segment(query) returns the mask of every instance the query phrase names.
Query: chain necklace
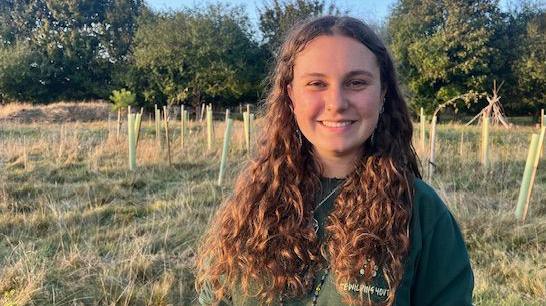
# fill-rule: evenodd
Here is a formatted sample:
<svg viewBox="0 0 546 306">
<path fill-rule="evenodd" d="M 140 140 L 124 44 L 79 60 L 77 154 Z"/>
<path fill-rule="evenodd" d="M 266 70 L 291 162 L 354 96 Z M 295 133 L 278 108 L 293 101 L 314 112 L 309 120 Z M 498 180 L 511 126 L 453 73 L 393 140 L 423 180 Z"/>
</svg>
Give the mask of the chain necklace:
<svg viewBox="0 0 546 306">
<path fill-rule="evenodd" d="M 315 306 L 317 305 L 318 297 L 319 295 L 326 278 L 328 274 L 329 269 L 327 268 L 321 278 L 317 286 L 313 292 L 312 303 L 313 306 Z M 280 305 L 283 306 L 284 306 L 284 301 L 282 295 L 280 297 Z"/>
<path fill-rule="evenodd" d="M 343 181 L 342 181 L 324 198 L 320 201 L 318 205 L 313 209 L 311 213 L 312 213 L 313 217 L 312 219 L 313 227 L 315 231 L 315 233 L 317 233 L 319 228 L 318 220 L 315 218 L 314 214 L 322 205 L 325 202 L 340 188 L 343 183 Z"/>
<path fill-rule="evenodd" d="M 315 211 L 316 211 L 340 188 L 344 181 L 342 181 L 325 197 L 321 200 L 311 212 L 313 216 L 312 220 L 314 229 L 316 234 L 318 231 L 319 225 L 317 220 L 314 216 Z M 313 291 L 312 304 L 313 306 L 317 305 L 318 298 L 326 278 L 329 272 L 329 268 L 326 268 L 317 285 Z M 282 294 L 280 297 L 280 306 L 284 305 Z"/>
</svg>

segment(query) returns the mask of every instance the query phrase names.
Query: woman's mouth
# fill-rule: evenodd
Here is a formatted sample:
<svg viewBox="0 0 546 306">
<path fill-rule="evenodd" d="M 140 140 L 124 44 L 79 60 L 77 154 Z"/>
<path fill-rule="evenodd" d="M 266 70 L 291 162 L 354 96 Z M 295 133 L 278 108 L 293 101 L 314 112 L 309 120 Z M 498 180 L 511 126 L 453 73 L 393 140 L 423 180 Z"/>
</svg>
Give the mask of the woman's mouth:
<svg viewBox="0 0 546 306">
<path fill-rule="evenodd" d="M 341 128 L 349 126 L 355 122 L 356 121 L 318 121 L 324 126 L 330 128 Z"/>
</svg>

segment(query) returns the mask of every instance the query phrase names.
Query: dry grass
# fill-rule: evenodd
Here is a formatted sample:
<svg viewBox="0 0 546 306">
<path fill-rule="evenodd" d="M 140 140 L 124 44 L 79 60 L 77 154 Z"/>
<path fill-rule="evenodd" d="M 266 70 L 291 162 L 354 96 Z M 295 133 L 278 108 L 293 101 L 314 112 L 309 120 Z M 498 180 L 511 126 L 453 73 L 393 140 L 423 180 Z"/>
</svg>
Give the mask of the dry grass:
<svg viewBox="0 0 546 306">
<path fill-rule="evenodd" d="M 6 118 L 22 110 L 29 109 L 33 108 L 33 104 L 29 103 L 13 102 L 15 103 L 9 103 L 2 105 L 0 103 L 0 118 Z"/>
<path fill-rule="evenodd" d="M 27 103 L 9 103 L 4 105 L 0 105 L 0 122 L 7 122 L 30 123 L 36 122 L 43 123 L 87 122 L 101 120 L 109 116 L 111 108 L 111 104 L 104 101 L 95 101 L 93 102 L 61 102 L 45 105 L 34 105 Z"/>
<path fill-rule="evenodd" d="M 235 123 L 225 188 L 216 186 L 224 124 L 218 122 L 215 127 L 215 149 L 207 153 L 203 126 L 198 122 L 191 123 L 191 132 L 184 150 L 179 147 L 179 124 L 172 120 L 172 167 L 167 164 L 164 150 L 157 148 L 153 123 L 145 121 L 137 154 L 138 171 L 128 172 L 127 147 L 124 125 L 121 138 L 117 139 L 114 123 L 103 121 L 88 123 L 45 124 L 3 123 L 0 133 L 0 286 L 0 304 L 5 305 L 186 305 L 195 304 L 195 293 L 193 289 L 193 261 L 195 244 L 218 205 L 230 192 L 234 177 L 247 160 L 244 154 L 241 121 Z M 476 277 L 475 298 L 476 305 L 544 305 L 546 301 L 546 176 L 544 160 L 540 166 L 527 222 L 523 225 L 515 221 L 513 216 L 531 128 L 518 128 L 511 131 L 493 130 L 491 136 L 493 165 L 485 170 L 480 167 L 477 157 L 479 128 L 453 125 L 439 126 L 438 161 L 439 168 L 431 182 L 453 212 L 460 224 L 468 246 Z M 459 151 L 461 131 L 465 133 L 462 156 Z"/>
</svg>

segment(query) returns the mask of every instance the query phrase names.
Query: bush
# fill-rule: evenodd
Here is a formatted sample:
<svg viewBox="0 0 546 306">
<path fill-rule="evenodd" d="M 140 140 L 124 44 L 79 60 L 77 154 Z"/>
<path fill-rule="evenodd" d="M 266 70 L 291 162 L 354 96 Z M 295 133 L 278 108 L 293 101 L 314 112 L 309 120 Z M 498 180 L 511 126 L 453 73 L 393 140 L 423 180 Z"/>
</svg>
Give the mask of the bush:
<svg viewBox="0 0 546 306">
<path fill-rule="evenodd" d="M 109 98 L 114 104 L 112 108 L 114 112 L 115 111 L 125 108 L 126 108 L 135 104 L 136 97 L 134 93 L 125 89 L 120 89 L 122 90 L 113 90 L 112 94 Z"/>
</svg>

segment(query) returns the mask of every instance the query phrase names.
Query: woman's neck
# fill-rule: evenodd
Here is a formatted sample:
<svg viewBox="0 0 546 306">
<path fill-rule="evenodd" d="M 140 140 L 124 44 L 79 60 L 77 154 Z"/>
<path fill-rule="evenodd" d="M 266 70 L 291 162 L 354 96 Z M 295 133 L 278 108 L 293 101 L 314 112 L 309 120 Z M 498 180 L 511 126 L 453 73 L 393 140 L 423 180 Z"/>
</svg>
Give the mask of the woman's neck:
<svg viewBox="0 0 546 306">
<path fill-rule="evenodd" d="M 345 178 L 353 171 L 355 167 L 355 163 L 357 156 L 359 156 L 358 152 L 351 154 L 346 155 L 324 154 L 319 153 L 321 152 L 316 152 L 316 156 L 321 166 L 322 170 L 322 176 L 328 178 Z"/>
</svg>

